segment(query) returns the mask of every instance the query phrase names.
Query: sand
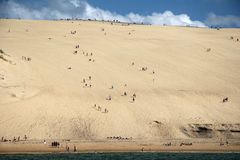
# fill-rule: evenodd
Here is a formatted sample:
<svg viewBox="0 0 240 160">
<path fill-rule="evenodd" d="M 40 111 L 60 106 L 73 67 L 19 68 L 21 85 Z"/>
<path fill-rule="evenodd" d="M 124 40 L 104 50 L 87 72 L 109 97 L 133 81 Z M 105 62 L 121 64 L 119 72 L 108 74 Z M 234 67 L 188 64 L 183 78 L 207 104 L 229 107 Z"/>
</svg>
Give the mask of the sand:
<svg viewBox="0 0 240 160">
<path fill-rule="evenodd" d="M 132 139 L 136 141 L 159 141 L 167 139 L 184 139 L 196 140 L 205 138 L 217 142 L 225 141 L 230 139 L 236 142 L 240 141 L 240 53 L 240 29 L 220 29 L 160 26 L 140 25 L 132 25 L 124 26 L 118 23 L 112 25 L 106 22 L 84 21 L 54 21 L 12 20 L 0 19 L 0 48 L 5 53 L 0 53 L 0 136 L 7 140 L 20 136 L 21 141 L 26 134 L 28 140 L 60 139 L 91 140 L 105 140 L 109 137 L 119 137 Z M 227 96 L 229 101 L 222 102 Z M 106 100 L 110 95 L 112 100 Z M 136 98 L 132 97 L 135 92 Z"/>
</svg>

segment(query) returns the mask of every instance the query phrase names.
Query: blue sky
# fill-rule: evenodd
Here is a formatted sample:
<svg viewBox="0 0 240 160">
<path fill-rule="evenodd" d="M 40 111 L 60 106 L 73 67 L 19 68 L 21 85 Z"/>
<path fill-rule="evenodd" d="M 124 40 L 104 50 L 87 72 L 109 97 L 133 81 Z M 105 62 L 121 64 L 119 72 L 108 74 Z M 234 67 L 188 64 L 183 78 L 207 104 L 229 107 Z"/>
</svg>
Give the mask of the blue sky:
<svg viewBox="0 0 240 160">
<path fill-rule="evenodd" d="M 240 27 L 240 0 L 118 0 L 120 1 L 114 0 L 0 0 L 0 18 L 13 18 L 36 19 L 50 19 L 69 18 L 74 17 L 74 18 L 108 20 L 117 19 L 121 21 L 131 22 L 148 23 L 159 25 L 167 24 L 168 25 L 177 25 L 184 26 L 186 25 L 202 27 L 210 26 L 233 27 Z"/>
<path fill-rule="evenodd" d="M 120 1 L 108 0 L 104 1 L 98 0 L 89 0 L 88 2 L 94 6 L 100 8 L 105 9 L 122 14 L 126 14 L 130 12 L 133 12 L 142 14 L 147 15 L 152 13 L 153 12 L 163 12 L 167 10 L 171 11 L 175 14 L 180 14 L 185 13 L 189 15 L 193 20 L 199 20 L 204 21 L 208 15 L 210 13 L 214 13 L 217 15 L 225 16 L 226 15 L 231 15 L 240 16 L 240 0 L 118 0 Z"/>
</svg>

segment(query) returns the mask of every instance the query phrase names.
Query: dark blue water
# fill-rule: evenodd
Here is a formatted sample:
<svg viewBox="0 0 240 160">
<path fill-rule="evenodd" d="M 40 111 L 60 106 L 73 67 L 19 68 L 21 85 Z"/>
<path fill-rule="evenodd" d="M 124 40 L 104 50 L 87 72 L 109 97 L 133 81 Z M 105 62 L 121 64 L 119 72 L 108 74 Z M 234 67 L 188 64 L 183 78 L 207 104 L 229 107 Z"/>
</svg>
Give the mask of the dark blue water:
<svg viewBox="0 0 240 160">
<path fill-rule="evenodd" d="M 27 154 L 5 155 L 0 155 L 0 160 L 64 160 L 68 159 L 75 160 L 177 160 L 181 159 L 188 160 L 240 160 L 240 153 L 79 153 L 77 154 Z"/>
</svg>

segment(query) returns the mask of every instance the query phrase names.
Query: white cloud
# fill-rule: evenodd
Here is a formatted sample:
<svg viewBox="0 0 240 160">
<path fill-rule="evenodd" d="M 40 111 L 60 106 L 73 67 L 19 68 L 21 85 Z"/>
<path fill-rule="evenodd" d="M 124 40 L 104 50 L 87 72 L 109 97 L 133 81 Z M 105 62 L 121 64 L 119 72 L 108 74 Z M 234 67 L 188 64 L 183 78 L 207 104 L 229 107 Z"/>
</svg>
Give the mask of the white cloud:
<svg viewBox="0 0 240 160">
<path fill-rule="evenodd" d="M 22 4 L 20 4 L 13 0 L 9 0 L 1 4 L 0 11 L 0 16 L 11 18 L 35 19 L 48 19 L 75 18 L 86 19 L 109 20 L 118 20 L 124 22 L 128 22 L 145 23 L 157 25 L 164 25 L 162 24 L 170 25 L 187 26 L 185 25 L 200 27 L 206 27 L 206 25 L 199 21 L 192 21 L 189 16 L 185 14 L 175 15 L 170 11 L 166 11 L 163 13 L 153 13 L 150 15 L 146 15 L 146 16 L 133 13 L 130 13 L 126 15 L 122 15 L 105 10 L 98 8 L 93 7 L 84 0 L 68 0 L 46 1 L 48 6 L 40 8 L 32 8 L 29 6 Z"/>
<path fill-rule="evenodd" d="M 230 27 L 240 27 L 240 17 L 232 16 L 233 15 L 223 16 L 217 16 L 216 14 L 212 13 L 210 13 L 207 18 L 205 22 L 207 25 L 212 26 Z"/>
</svg>

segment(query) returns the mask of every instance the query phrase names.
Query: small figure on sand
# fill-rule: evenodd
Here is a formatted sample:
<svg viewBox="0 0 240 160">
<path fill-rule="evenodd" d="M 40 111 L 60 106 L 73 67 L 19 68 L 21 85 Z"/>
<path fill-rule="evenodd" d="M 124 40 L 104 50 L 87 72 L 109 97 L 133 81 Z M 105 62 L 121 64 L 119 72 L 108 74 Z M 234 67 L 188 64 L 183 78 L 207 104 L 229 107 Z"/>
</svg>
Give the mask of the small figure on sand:
<svg viewBox="0 0 240 160">
<path fill-rule="evenodd" d="M 76 49 L 79 48 L 79 45 L 76 45 L 75 47 Z"/>
<path fill-rule="evenodd" d="M 27 137 L 28 136 L 24 135 L 24 139 L 26 142 L 27 138 Z"/>
<path fill-rule="evenodd" d="M 142 67 L 141 69 L 142 71 L 146 71 L 147 69 L 147 67 Z"/>
<path fill-rule="evenodd" d="M 211 50 L 211 48 L 207 48 L 206 51 L 206 52 L 210 52 Z"/>
<path fill-rule="evenodd" d="M 89 76 L 89 80 L 91 80 L 91 78 L 93 77 Z"/>
<path fill-rule="evenodd" d="M 136 94 L 134 93 L 132 97 L 136 98 Z"/>
<path fill-rule="evenodd" d="M 74 152 L 78 151 L 77 150 L 75 144 L 74 147 Z"/>
<path fill-rule="evenodd" d="M 224 102 L 222 103 L 228 102 L 228 97 L 227 97 L 225 98 L 224 98 L 222 102 Z"/>
<path fill-rule="evenodd" d="M 110 89 L 114 89 L 113 84 L 110 88 Z"/>
<path fill-rule="evenodd" d="M 101 107 L 99 105 L 97 110 L 100 111 L 101 111 Z"/>
<path fill-rule="evenodd" d="M 84 84 L 86 82 L 84 78 L 83 81 Z"/>
<path fill-rule="evenodd" d="M 104 113 L 108 113 L 108 111 L 105 107 L 104 112 Z"/>
<path fill-rule="evenodd" d="M 127 96 L 127 94 L 128 93 L 124 92 L 123 96 Z"/>
<path fill-rule="evenodd" d="M 131 65 L 132 65 L 133 67 L 134 63 L 133 61 Z"/>
<path fill-rule="evenodd" d="M 132 99 L 133 103 L 135 100 L 134 96 Z"/>
<path fill-rule="evenodd" d="M 69 152 L 69 146 L 66 145 L 66 151 Z"/>
</svg>

